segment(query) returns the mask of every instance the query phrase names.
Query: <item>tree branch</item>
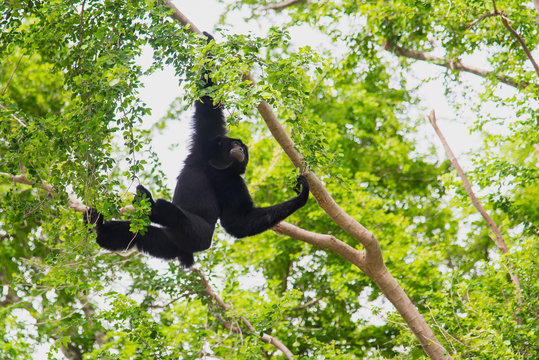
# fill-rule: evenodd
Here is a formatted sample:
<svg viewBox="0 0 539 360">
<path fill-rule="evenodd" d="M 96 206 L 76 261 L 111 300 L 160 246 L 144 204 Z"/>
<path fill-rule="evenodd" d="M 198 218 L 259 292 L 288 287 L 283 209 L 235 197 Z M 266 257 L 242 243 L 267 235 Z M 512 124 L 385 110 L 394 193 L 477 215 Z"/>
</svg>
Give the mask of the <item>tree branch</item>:
<svg viewBox="0 0 539 360">
<path fill-rule="evenodd" d="M 477 19 L 475 20 L 466 27 L 466 30 L 469 30 L 478 23 L 487 18 L 496 16 L 499 15 L 495 12 L 491 13 L 485 14 L 481 16 Z"/>
<path fill-rule="evenodd" d="M 368 269 L 364 252 L 357 250 L 332 235 L 327 235 L 311 232 L 286 222 L 282 221 L 272 229 L 279 235 L 286 235 L 292 238 L 335 252 L 345 260 L 355 265 L 364 272 L 367 273 Z"/>
<path fill-rule="evenodd" d="M 303 0 L 288 0 L 275 4 L 266 6 L 261 9 L 262 10 L 264 11 L 272 9 L 275 10 L 280 10 L 300 2 L 305 1 Z"/>
<path fill-rule="evenodd" d="M 527 46 L 525 42 L 522 38 L 510 24 L 509 25 L 508 19 L 503 12 L 499 12 L 500 17 L 503 24 L 508 30 L 517 40 L 520 44 L 534 68 L 538 76 L 539 76 L 539 66 L 533 57 L 530 50 Z"/>
<path fill-rule="evenodd" d="M 538 76 L 539 76 L 539 66 L 533 57 L 530 50 L 523 39 L 509 23 L 509 20 L 504 12 L 497 9 L 496 1 L 492 0 L 494 12 L 483 15 L 468 25 L 466 29 L 468 30 L 476 24 L 485 19 L 485 18 L 499 16 L 503 24 L 506 28 L 516 39 L 520 44 L 526 54 L 528 58 L 531 62 Z M 534 0 L 534 3 L 539 12 L 539 0 Z"/>
<path fill-rule="evenodd" d="M 428 116 L 428 118 L 436 133 L 440 139 L 447 155 L 452 165 L 456 170 L 463 184 L 466 191 L 474 206 L 484 219 L 494 234 L 495 235 L 494 242 L 502 254 L 508 253 L 508 248 L 499 228 L 495 222 L 486 211 L 475 195 L 475 194 L 467 177 L 450 147 L 446 139 L 437 125 L 435 113 L 433 109 Z M 519 279 L 517 274 L 512 271 L 512 264 L 508 270 L 512 281 L 517 290 L 517 300 L 520 305 L 522 303 L 521 296 L 521 288 Z"/>
<path fill-rule="evenodd" d="M 232 306 L 224 302 L 214 291 L 209 283 L 207 279 L 201 270 L 196 268 L 192 268 L 192 271 L 196 273 L 199 277 L 204 287 L 204 292 L 218 304 L 220 308 L 224 310 L 228 310 L 232 309 Z M 279 350 L 285 355 L 287 359 L 293 359 L 294 355 L 287 347 L 276 338 L 269 335 L 264 332 L 259 339 L 264 342 L 274 346 Z M 241 329 L 227 321 L 220 316 L 216 316 L 223 324 L 227 329 L 236 333 L 241 333 Z M 250 322 L 246 318 L 242 316 L 241 319 L 244 324 L 251 333 L 257 334 L 256 330 Z"/>
<path fill-rule="evenodd" d="M 0 175 L 8 177 L 12 182 L 21 184 L 30 185 L 35 185 L 36 183 L 35 181 L 29 180 L 28 179 L 26 175 L 27 174 L 13 175 L 7 173 L 1 172 L 0 171 Z M 47 184 L 42 184 L 38 185 L 38 187 L 50 193 L 54 193 L 54 190 L 52 186 Z"/>
<path fill-rule="evenodd" d="M 21 175 L 13 175 L 8 173 L 0 172 L 0 176 L 5 176 L 9 178 L 13 183 L 16 183 L 28 185 L 34 185 L 37 183 L 33 180 L 29 180 L 24 172 L 24 167 L 21 167 Z M 68 203 L 69 207 L 79 212 L 84 212 L 89 208 L 74 196 L 70 194 L 69 196 Z M 42 183 L 36 186 L 52 195 L 55 191 L 51 185 Z"/>
<path fill-rule="evenodd" d="M 11 81 L 15 73 L 18 68 L 23 57 L 23 55 L 21 55 L 16 65 L 7 82 L 4 88 L 0 94 L 0 96 L 4 96 Z"/>
<path fill-rule="evenodd" d="M 459 60 L 446 59 L 427 53 L 403 48 L 395 44 L 389 44 L 387 41 L 384 45 L 384 49 L 400 56 L 428 62 L 453 70 L 468 72 L 485 78 L 489 77 L 493 77 L 501 82 L 519 89 L 525 89 L 530 83 L 517 81 L 507 76 L 497 74 L 492 71 L 482 69 L 469 65 L 463 63 Z"/>
</svg>

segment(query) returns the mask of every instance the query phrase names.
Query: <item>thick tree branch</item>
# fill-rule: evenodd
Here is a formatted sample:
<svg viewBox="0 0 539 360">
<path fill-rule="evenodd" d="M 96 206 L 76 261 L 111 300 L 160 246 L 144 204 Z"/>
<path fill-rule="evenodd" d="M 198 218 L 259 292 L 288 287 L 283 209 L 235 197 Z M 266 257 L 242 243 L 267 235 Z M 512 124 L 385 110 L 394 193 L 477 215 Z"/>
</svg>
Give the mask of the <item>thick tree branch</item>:
<svg viewBox="0 0 539 360">
<path fill-rule="evenodd" d="M 400 56 L 428 62 L 453 70 L 457 70 L 471 73 L 485 78 L 489 77 L 493 77 L 497 79 L 501 82 L 519 89 L 523 89 L 530 84 L 526 82 L 519 82 L 506 76 L 497 74 L 492 71 L 482 69 L 469 65 L 465 64 L 458 60 L 445 59 L 431 54 L 408 49 L 406 49 L 394 44 L 390 44 L 386 42 L 383 47 L 388 51 Z"/>
<path fill-rule="evenodd" d="M 467 177 L 450 147 L 446 139 L 437 125 L 435 112 L 433 109 L 428 116 L 428 118 L 436 133 L 440 139 L 447 155 L 452 165 L 456 170 L 463 184 L 466 191 L 474 206 L 484 219 L 494 234 L 494 242 L 502 254 L 508 253 L 508 248 L 499 228 L 495 222 L 486 211 L 475 195 L 475 194 Z M 520 296 L 521 290 L 520 282 L 517 274 L 512 271 L 512 265 L 510 265 L 508 271 L 510 275 L 511 279 L 517 290 L 517 299 L 520 304 L 522 300 Z"/>
<path fill-rule="evenodd" d="M 232 306 L 224 302 L 223 299 L 218 296 L 212 288 L 207 279 L 201 270 L 193 267 L 192 271 L 196 273 L 199 277 L 204 288 L 204 292 L 218 304 L 218 306 L 224 310 L 228 310 L 232 309 Z M 264 342 L 274 346 L 279 350 L 285 355 L 287 359 L 293 359 L 294 355 L 286 346 L 277 339 L 265 333 L 264 332 L 259 339 Z M 241 329 L 233 325 L 219 316 L 216 316 L 221 319 L 219 319 L 227 329 L 236 333 L 241 333 Z M 249 331 L 256 334 L 256 330 L 250 322 L 243 316 L 240 318 Z"/>
<path fill-rule="evenodd" d="M 286 222 L 282 221 L 273 228 L 276 233 L 282 235 L 286 235 L 290 237 L 334 252 L 347 261 L 355 265 L 364 272 L 368 271 L 364 252 L 355 249 L 342 241 L 331 235 L 326 235 L 308 231 Z"/>
</svg>

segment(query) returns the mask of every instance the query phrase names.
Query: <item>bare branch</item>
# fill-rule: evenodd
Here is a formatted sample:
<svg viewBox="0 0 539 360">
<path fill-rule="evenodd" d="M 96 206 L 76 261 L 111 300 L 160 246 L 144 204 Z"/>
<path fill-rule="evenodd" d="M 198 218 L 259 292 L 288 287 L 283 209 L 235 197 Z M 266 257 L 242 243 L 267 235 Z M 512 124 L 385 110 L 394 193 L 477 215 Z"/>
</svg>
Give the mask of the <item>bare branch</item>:
<svg viewBox="0 0 539 360">
<path fill-rule="evenodd" d="M 320 234 L 308 231 L 286 222 L 282 221 L 273 228 L 276 233 L 282 235 L 286 235 L 292 238 L 303 241 L 312 245 L 320 247 L 335 252 L 347 261 L 355 265 L 367 274 L 368 270 L 365 257 L 365 253 L 355 249 L 332 235 L 328 235 Z"/>
<path fill-rule="evenodd" d="M 225 303 L 214 291 L 209 283 L 207 279 L 201 270 L 196 268 L 192 268 L 192 271 L 196 273 L 199 277 L 204 287 L 204 292 L 210 297 L 224 310 L 228 310 L 233 309 L 231 305 Z M 265 333 L 264 332 L 259 339 L 264 342 L 274 346 L 278 349 L 285 355 L 287 359 L 293 359 L 293 353 L 282 343 L 277 339 Z M 222 318 L 220 315 L 216 314 L 216 316 L 223 324 L 227 329 L 236 333 L 241 333 L 241 329 L 233 325 L 229 322 Z M 244 324 L 251 333 L 256 333 L 256 330 L 250 322 L 246 318 L 242 316 L 241 319 Z"/>
<path fill-rule="evenodd" d="M 502 254 L 506 254 L 508 252 L 508 248 L 504 239 L 497 225 L 484 208 L 477 198 L 466 175 L 441 131 L 437 125 L 435 112 L 433 109 L 428 116 L 428 118 L 436 133 L 440 139 L 447 155 L 452 165 L 456 170 L 463 183 L 464 187 L 474 206 L 484 219 L 494 234 L 495 235 L 494 242 Z M 520 282 L 517 274 L 510 269 L 508 269 L 511 279 L 517 290 L 519 302 L 521 302 L 520 295 L 521 291 Z"/>
<path fill-rule="evenodd" d="M 462 63 L 460 60 L 445 59 L 431 54 L 403 48 L 397 45 L 386 43 L 384 45 L 385 49 L 397 55 L 418 60 L 426 61 L 449 69 L 462 71 L 474 74 L 485 78 L 489 77 L 493 77 L 497 79 L 501 82 L 519 89 L 524 89 L 530 84 L 526 82 L 520 82 L 504 75 L 500 75 L 493 72 Z"/>
<path fill-rule="evenodd" d="M 452 165 L 456 170 L 462 181 L 467 193 L 471 200 L 473 205 L 479 212 L 485 220 L 495 235 L 495 242 L 500 251 L 504 254 L 508 253 L 508 249 L 501 233 L 496 224 L 483 207 L 475 195 L 471 187 L 471 185 L 466 175 L 451 149 L 447 141 L 443 135 L 436 122 L 435 112 L 433 109 L 428 116 L 428 118 L 436 133 L 440 139 L 447 155 Z"/>
<path fill-rule="evenodd" d="M 280 10 L 300 2 L 305 1 L 303 0 L 288 0 L 273 5 L 269 5 L 265 7 L 262 8 L 263 11 L 272 9 L 275 10 Z"/>
</svg>

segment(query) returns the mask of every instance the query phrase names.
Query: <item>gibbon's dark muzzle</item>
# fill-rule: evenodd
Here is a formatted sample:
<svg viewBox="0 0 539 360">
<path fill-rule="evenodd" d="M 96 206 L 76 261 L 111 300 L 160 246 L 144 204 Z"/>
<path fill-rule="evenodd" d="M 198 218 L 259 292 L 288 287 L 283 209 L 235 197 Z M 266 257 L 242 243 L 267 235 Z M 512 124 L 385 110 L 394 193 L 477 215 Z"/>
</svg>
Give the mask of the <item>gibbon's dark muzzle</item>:
<svg viewBox="0 0 539 360">
<path fill-rule="evenodd" d="M 244 152 L 242 148 L 238 146 L 239 147 L 234 147 L 234 148 L 230 150 L 230 156 L 238 162 L 240 163 L 244 161 L 245 157 L 245 156 Z"/>
</svg>

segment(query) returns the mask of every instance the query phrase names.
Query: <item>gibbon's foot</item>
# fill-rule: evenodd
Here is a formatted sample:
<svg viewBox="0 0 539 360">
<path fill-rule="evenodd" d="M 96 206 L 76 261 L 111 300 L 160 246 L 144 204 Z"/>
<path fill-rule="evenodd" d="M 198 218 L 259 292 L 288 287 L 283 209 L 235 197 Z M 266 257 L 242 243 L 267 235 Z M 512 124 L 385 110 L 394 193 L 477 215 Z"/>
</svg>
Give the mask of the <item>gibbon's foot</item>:
<svg viewBox="0 0 539 360">
<path fill-rule="evenodd" d="M 85 223 L 86 224 L 90 224 L 99 225 L 103 224 L 103 215 L 100 213 L 94 208 L 88 208 L 83 214 L 83 219 Z"/>
</svg>

